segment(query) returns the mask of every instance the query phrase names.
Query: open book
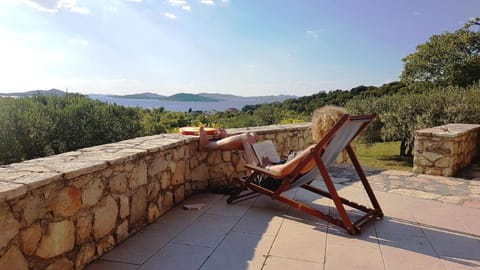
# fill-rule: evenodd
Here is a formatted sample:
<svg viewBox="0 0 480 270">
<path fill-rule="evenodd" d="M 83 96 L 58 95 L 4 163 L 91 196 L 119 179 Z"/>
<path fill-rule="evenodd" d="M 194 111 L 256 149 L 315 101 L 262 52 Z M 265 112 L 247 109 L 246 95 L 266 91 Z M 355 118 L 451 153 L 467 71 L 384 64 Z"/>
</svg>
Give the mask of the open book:
<svg viewBox="0 0 480 270">
<path fill-rule="evenodd" d="M 265 140 L 263 141 L 252 144 L 253 151 L 254 151 L 256 156 L 259 163 L 260 165 L 262 162 L 262 158 L 267 156 L 272 163 L 277 163 L 281 162 L 281 159 L 272 141 L 270 140 Z"/>
</svg>

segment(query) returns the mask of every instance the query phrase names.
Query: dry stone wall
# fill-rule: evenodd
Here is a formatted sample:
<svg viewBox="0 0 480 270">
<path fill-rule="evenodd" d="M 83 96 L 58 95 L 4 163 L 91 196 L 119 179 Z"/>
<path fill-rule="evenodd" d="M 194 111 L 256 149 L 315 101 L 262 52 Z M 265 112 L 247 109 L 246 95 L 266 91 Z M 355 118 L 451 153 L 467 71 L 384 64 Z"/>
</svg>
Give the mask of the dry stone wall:
<svg viewBox="0 0 480 270">
<path fill-rule="evenodd" d="M 202 152 L 198 150 L 198 137 L 175 134 L 164 134 L 124 141 L 4 166 L 0 166 L 0 270 L 82 269 L 89 263 L 105 253 L 194 193 L 206 191 L 210 188 L 230 182 L 232 178 L 246 175 L 244 151 L 220 152 Z M 312 141 L 309 124 L 297 124 L 228 130 L 229 133 L 256 132 L 260 140 L 272 139 L 281 154 L 285 154 L 291 149 L 302 149 Z"/>
<path fill-rule="evenodd" d="M 442 126 L 416 131 L 414 153 L 414 165 L 413 172 L 419 174 L 424 174 L 446 176 L 453 176 L 459 170 L 469 165 L 475 157 L 480 155 L 480 125 L 464 124 L 450 124 Z"/>
</svg>

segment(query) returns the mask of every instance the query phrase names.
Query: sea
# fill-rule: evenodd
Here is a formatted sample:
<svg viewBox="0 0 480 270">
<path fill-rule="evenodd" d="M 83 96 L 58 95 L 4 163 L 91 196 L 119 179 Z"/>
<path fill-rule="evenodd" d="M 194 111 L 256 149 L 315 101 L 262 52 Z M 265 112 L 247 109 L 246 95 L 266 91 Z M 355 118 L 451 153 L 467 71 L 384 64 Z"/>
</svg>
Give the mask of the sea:
<svg viewBox="0 0 480 270">
<path fill-rule="evenodd" d="M 185 112 L 192 111 L 201 111 L 205 112 L 212 111 L 224 111 L 234 109 L 240 110 L 245 106 L 272 102 L 271 100 L 253 99 L 246 98 L 235 100 L 226 100 L 215 102 L 198 102 L 176 101 L 170 101 L 151 99 L 133 99 L 113 97 L 104 95 L 89 95 L 89 97 L 104 102 L 131 107 L 137 107 L 150 109 L 163 107 L 167 111 Z"/>
</svg>

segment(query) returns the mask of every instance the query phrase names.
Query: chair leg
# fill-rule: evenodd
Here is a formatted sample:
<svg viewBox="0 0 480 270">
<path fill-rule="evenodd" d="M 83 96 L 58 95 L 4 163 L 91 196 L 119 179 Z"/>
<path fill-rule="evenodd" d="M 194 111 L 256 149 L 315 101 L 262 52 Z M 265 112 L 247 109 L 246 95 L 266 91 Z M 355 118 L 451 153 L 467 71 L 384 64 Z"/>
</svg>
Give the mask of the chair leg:
<svg viewBox="0 0 480 270">
<path fill-rule="evenodd" d="M 351 221 L 347 213 L 340 197 L 337 192 L 332 180 L 321 158 L 316 155 L 314 157 L 324 182 L 328 190 L 328 192 L 335 205 L 337 211 L 342 221 L 344 228 L 351 234 L 355 234 L 358 229 Z"/>
<path fill-rule="evenodd" d="M 237 180 L 241 186 L 241 187 L 238 191 L 231 195 L 227 198 L 227 202 L 228 204 L 232 204 L 236 203 L 240 201 L 246 200 L 254 197 L 260 195 L 258 192 L 249 188 L 250 182 L 251 182 L 249 178 L 244 179 L 240 178 L 241 179 L 237 179 Z"/>
<path fill-rule="evenodd" d="M 228 205 L 229 204 L 233 204 L 236 203 L 240 201 L 246 200 L 260 195 L 260 194 L 254 191 L 250 191 L 241 195 L 242 191 L 240 191 L 237 193 L 232 195 L 231 194 L 227 200 Z"/>
<path fill-rule="evenodd" d="M 292 207 L 308 214 L 345 229 L 349 234 L 353 235 L 360 232 L 359 228 L 352 224 L 350 226 L 346 226 L 342 220 L 335 218 L 327 214 L 322 213 L 322 212 L 307 205 L 286 197 L 280 195 L 276 199 Z"/>
<path fill-rule="evenodd" d="M 360 164 L 353 150 L 350 145 L 347 145 L 346 149 L 349 156 L 357 172 L 370 200 L 374 208 L 380 214 L 378 215 L 381 219 L 383 216 L 383 212 L 373 191 L 370 185 Z"/>
</svg>

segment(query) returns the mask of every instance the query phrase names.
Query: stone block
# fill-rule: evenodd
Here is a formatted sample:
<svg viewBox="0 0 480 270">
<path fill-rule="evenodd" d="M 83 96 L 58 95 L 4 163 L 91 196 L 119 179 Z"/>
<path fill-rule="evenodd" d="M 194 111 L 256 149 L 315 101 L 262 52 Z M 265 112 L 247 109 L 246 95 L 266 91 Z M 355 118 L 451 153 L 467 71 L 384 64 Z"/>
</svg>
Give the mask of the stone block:
<svg viewBox="0 0 480 270">
<path fill-rule="evenodd" d="M 126 220 L 118 226 L 115 235 L 117 244 L 118 243 L 119 243 L 126 239 L 128 236 L 128 220 Z"/>
<path fill-rule="evenodd" d="M 190 164 L 189 166 L 190 162 L 191 161 L 187 160 L 185 162 L 185 181 L 190 181 L 191 179 L 191 175 Z"/>
<path fill-rule="evenodd" d="M 7 246 L 10 240 L 18 234 L 20 227 L 20 225 L 10 210 L 7 206 L 2 206 L 0 209 L 0 249 L 1 249 Z"/>
<path fill-rule="evenodd" d="M 75 263 L 75 269 L 83 269 L 85 265 L 86 265 L 91 262 L 95 259 L 95 247 L 93 243 L 88 243 L 80 247 L 80 251 L 76 254 Z"/>
<path fill-rule="evenodd" d="M 193 156 L 188 159 L 189 161 L 189 165 L 190 169 L 192 169 L 196 168 L 199 164 L 199 162 L 197 158 L 195 157 L 197 156 Z"/>
<path fill-rule="evenodd" d="M 112 249 L 115 245 L 115 240 L 113 236 L 112 235 L 108 235 L 97 242 L 97 252 L 98 256 L 102 256 L 105 253 Z"/>
<path fill-rule="evenodd" d="M 120 195 L 119 198 L 120 206 L 120 210 L 119 215 L 120 213 L 120 218 L 124 219 L 126 217 L 130 214 L 130 208 L 129 197 L 128 197 L 125 195 Z"/>
<path fill-rule="evenodd" d="M 168 163 L 167 162 L 163 157 L 158 157 L 153 160 L 148 168 L 148 176 L 151 177 L 152 177 L 166 170 L 167 168 Z"/>
<path fill-rule="evenodd" d="M 455 172 L 452 168 L 445 168 L 443 169 L 442 170 L 442 174 L 440 175 L 447 176 L 453 176 Z"/>
<path fill-rule="evenodd" d="M 73 266 L 74 266 L 73 262 L 69 260 L 66 258 L 61 258 L 50 264 L 46 269 L 47 270 L 73 270 Z"/>
<path fill-rule="evenodd" d="M 147 168 L 146 163 L 142 161 L 137 164 L 132 171 L 132 173 L 129 180 L 129 186 L 131 189 L 135 189 L 140 186 L 145 185 L 147 182 Z"/>
<path fill-rule="evenodd" d="M 188 152 L 188 150 L 186 146 L 181 146 L 179 149 L 178 154 L 178 158 L 180 159 L 184 159 L 186 156 Z"/>
<path fill-rule="evenodd" d="M 81 216 L 77 219 L 76 228 L 76 240 L 77 244 L 82 244 L 90 240 L 91 236 L 93 221 L 93 214 L 89 214 L 85 216 Z"/>
<path fill-rule="evenodd" d="M 219 164 L 210 168 L 210 178 L 217 179 L 222 179 L 226 178 L 226 164 Z"/>
<path fill-rule="evenodd" d="M 157 203 L 161 214 L 162 214 L 166 211 L 172 208 L 174 204 L 174 197 L 172 192 L 168 191 L 169 192 L 166 192 L 160 196 L 159 197 L 158 203 Z"/>
<path fill-rule="evenodd" d="M 100 202 L 98 206 L 94 210 L 94 223 L 93 230 L 95 239 L 99 239 L 103 237 L 112 231 L 115 226 L 118 214 L 118 207 L 116 202 L 114 198 L 108 195 L 105 199 Z"/>
<path fill-rule="evenodd" d="M 433 167 L 427 167 L 429 168 L 425 168 L 425 174 L 433 175 L 437 175 L 438 176 L 442 175 L 442 169 Z"/>
<path fill-rule="evenodd" d="M 67 252 L 73 249 L 75 242 L 75 230 L 73 222 L 69 220 L 59 222 L 49 223 L 46 232 L 43 236 L 37 249 L 36 254 L 38 256 L 45 259 L 51 258 L 62 254 Z"/>
<path fill-rule="evenodd" d="M 180 186 L 175 189 L 174 203 L 177 204 L 179 204 L 181 202 L 185 199 L 185 190 L 184 186 Z"/>
<path fill-rule="evenodd" d="M 435 167 L 442 168 L 449 168 L 453 167 L 452 158 L 449 156 L 445 156 L 435 161 Z"/>
<path fill-rule="evenodd" d="M 176 163 L 175 170 L 173 173 L 172 178 L 172 184 L 175 185 L 183 184 L 185 180 L 185 163 L 184 161 L 180 161 Z"/>
<path fill-rule="evenodd" d="M 146 202 L 146 188 L 144 187 L 139 187 L 135 192 L 132 197 L 130 216 L 130 224 L 133 224 L 140 220 L 145 216 L 146 212 L 147 205 Z"/>
<path fill-rule="evenodd" d="M 42 236 L 42 229 L 40 225 L 38 224 L 34 224 L 21 232 L 22 245 L 22 249 L 25 255 L 33 255 L 35 252 L 39 242 Z"/>
<path fill-rule="evenodd" d="M 454 149 L 453 148 L 454 143 L 450 141 L 441 141 L 443 142 L 433 143 L 427 143 L 425 147 L 425 151 L 428 152 L 436 153 L 446 155 L 452 154 Z"/>
<path fill-rule="evenodd" d="M 128 182 L 127 177 L 124 173 L 117 173 L 119 174 L 115 174 L 111 177 L 109 182 L 110 190 L 113 193 L 122 193 L 126 191 L 127 189 Z"/>
<path fill-rule="evenodd" d="M 222 154 L 222 160 L 225 162 L 230 162 L 231 160 L 231 151 L 223 151 Z"/>
<path fill-rule="evenodd" d="M 161 186 L 161 189 L 167 189 L 171 184 L 171 173 L 168 171 L 164 171 L 161 176 L 160 182 Z"/>
<path fill-rule="evenodd" d="M 442 156 L 442 154 L 432 152 L 428 152 L 424 151 L 423 154 L 423 158 L 424 156 L 426 160 L 433 162 L 441 158 Z"/>
<path fill-rule="evenodd" d="M 187 198 L 191 196 L 192 194 L 192 187 L 190 182 L 186 182 L 184 185 L 185 189 L 185 197 Z"/>
<path fill-rule="evenodd" d="M 208 168 L 206 164 L 200 164 L 198 167 L 194 168 L 191 172 L 191 180 L 194 181 L 207 181 L 209 178 L 209 172 Z"/>
<path fill-rule="evenodd" d="M 82 205 L 83 207 L 87 207 L 92 206 L 98 203 L 101 198 L 102 197 L 105 186 L 101 180 L 102 179 L 95 179 L 86 185 L 84 190 L 82 194 Z"/>
<path fill-rule="evenodd" d="M 108 179 L 113 173 L 113 170 L 110 168 L 106 168 L 101 174 L 101 175 L 104 179 Z"/>
<path fill-rule="evenodd" d="M 17 246 L 13 246 L 1 257 L 0 258 L 0 269 L 11 270 L 28 270 L 28 263 L 27 261 Z"/>
<path fill-rule="evenodd" d="M 424 167 L 420 166 L 414 166 L 412 172 L 415 174 L 423 174 L 424 172 Z"/>
<path fill-rule="evenodd" d="M 88 175 L 83 175 L 76 178 L 72 180 L 69 184 L 71 186 L 79 189 L 85 185 L 93 179 L 94 175 L 95 174 L 86 174 Z"/>
<path fill-rule="evenodd" d="M 150 201 L 155 201 L 157 197 L 160 190 L 160 185 L 158 181 L 153 181 L 155 182 L 152 182 L 147 185 L 147 189 L 148 199 Z"/>
<path fill-rule="evenodd" d="M 160 215 L 160 212 L 158 208 L 155 203 L 150 203 L 148 209 L 148 221 L 149 223 L 153 223 Z"/>
<path fill-rule="evenodd" d="M 54 215 L 60 217 L 69 217 L 73 215 L 80 209 L 81 205 L 81 194 L 79 189 L 72 187 L 67 187 L 58 191 L 53 199 L 49 202 L 48 208 L 53 211 Z"/>
<path fill-rule="evenodd" d="M 193 192 L 202 191 L 206 190 L 208 187 L 208 182 L 206 181 L 192 181 L 191 183 L 191 187 L 193 191 Z"/>
<path fill-rule="evenodd" d="M 212 151 L 214 152 L 209 152 L 208 161 L 207 159 L 208 164 L 213 165 L 220 164 L 222 162 L 221 151 Z"/>
<path fill-rule="evenodd" d="M 33 224 L 37 220 L 42 218 L 46 215 L 48 211 L 47 206 L 47 201 L 40 196 L 42 195 L 31 195 L 33 196 L 28 196 L 24 199 L 19 201 L 13 206 L 13 210 L 18 213 L 23 213 L 23 222 L 26 226 Z"/>
<path fill-rule="evenodd" d="M 122 164 L 118 170 L 116 168 L 115 171 L 132 172 L 136 165 L 132 162 L 126 162 Z"/>
</svg>

